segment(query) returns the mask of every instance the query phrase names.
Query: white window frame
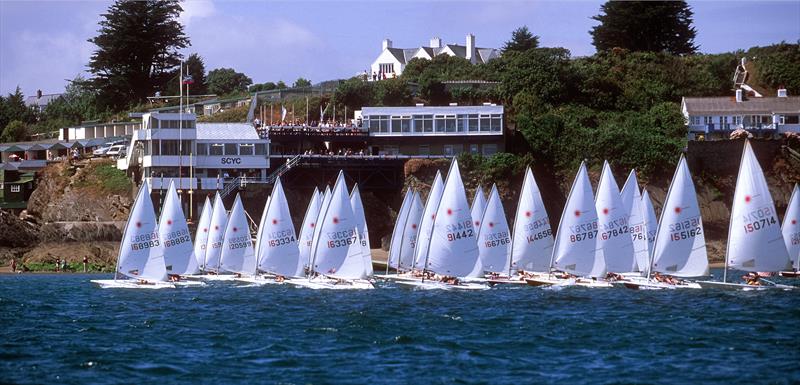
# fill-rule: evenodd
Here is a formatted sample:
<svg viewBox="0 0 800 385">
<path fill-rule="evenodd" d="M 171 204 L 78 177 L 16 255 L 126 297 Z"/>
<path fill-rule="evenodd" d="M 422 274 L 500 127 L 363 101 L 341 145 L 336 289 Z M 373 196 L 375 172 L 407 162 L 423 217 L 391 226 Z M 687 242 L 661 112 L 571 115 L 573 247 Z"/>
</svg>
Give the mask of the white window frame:
<svg viewBox="0 0 800 385">
<path fill-rule="evenodd" d="M 10 187 L 10 192 L 13 193 L 19 193 L 21 190 L 21 186 L 18 184 L 12 184 Z"/>
</svg>

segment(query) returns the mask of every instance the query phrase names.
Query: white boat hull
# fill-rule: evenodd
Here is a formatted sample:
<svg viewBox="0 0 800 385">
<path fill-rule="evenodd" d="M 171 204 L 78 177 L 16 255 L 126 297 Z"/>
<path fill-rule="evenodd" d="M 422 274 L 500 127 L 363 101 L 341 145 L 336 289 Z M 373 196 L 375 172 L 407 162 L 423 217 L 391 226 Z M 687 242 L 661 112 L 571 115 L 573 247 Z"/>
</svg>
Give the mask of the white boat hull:
<svg viewBox="0 0 800 385">
<path fill-rule="evenodd" d="M 177 287 L 195 287 L 206 286 L 205 282 L 194 280 L 189 280 L 181 279 L 183 280 L 170 282 L 171 283 L 175 285 Z"/>
<path fill-rule="evenodd" d="M 279 281 L 273 276 L 257 276 L 255 277 L 247 277 L 235 278 L 236 283 L 237 282 L 255 285 L 272 285 L 276 284 L 278 285 L 285 284 L 289 279 L 284 279 L 283 281 Z"/>
<path fill-rule="evenodd" d="M 297 278 L 299 279 L 291 279 L 286 282 L 296 286 L 301 287 L 318 290 L 322 289 L 335 290 L 364 290 L 375 289 L 373 283 L 368 280 L 359 279 L 357 280 L 340 280 L 324 278 L 320 279 L 318 278 L 310 279 Z"/>
<path fill-rule="evenodd" d="M 193 279 L 198 279 L 208 281 L 234 281 L 236 278 L 236 276 L 232 274 L 203 274 L 205 275 L 200 275 L 194 276 L 192 277 L 196 277 Z"/>
<path fill-rule="evenodd" d="M 91 282 L 99 287 L 104 289 L 111 288 L 138 289 L 154 289 L 175 288 L 175 285 L 169 282 L 164 282 L 158 281 L 145 283 L 141 283 L 136 280 L 115 280 L 91 280 Z"/>
<path fill-rule="evenodd" d="M 697 281 L 696 283 L 700 285 L 704 289 L 731 290 L 745 290 L 749 291 L 754 290 L 763 290 L 776 289 L 789 290 L 796 289 L 796 287 L 787 285 L 776 284 L 774 285 L 752 285 L 736 283 L 730 283 L 715 281 Z"/>
<path fill-rule="evenodd" d="M 423 282 L 420 278 L 416 280 L 400 280 L 396 281 L 396 284 L 403 287 L 421 290 L 488 290 L 490 287 L 484 283 L 472 283 L 464 282 L 457 284 L 449 284 L 439 281 L 427 280 Z"/>
<path fill-rule="evenodd" d="M 671 284 L 662 282 L 641 280 L 634 281 L 620 281 L 626 288 L 638 290 L 652 290 L 675 289 L 699 289 L 703 288 L 697 283 L 693 282 L 685 282 L 677 284 Z"/>
<path fill-rule="evenodd" d="M 610 282 L 599 280 L 595 280 L 588 278 L 571 278 L 565 279 L 553 277 L 544 276 L 540 277 L 528 278 L 524 281 L 531 286 L 559 286 L 563 287 L 572 286 L 578 286 L 592 288 L 610 288 L 614 286 Z"/>
</svg>

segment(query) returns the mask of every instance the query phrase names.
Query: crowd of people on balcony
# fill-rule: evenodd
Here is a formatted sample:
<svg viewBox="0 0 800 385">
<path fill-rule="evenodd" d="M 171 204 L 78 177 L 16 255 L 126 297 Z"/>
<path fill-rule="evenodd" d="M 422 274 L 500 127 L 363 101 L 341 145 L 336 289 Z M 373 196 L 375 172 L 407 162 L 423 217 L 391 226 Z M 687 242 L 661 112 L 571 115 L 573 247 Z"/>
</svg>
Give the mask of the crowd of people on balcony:
<svg viewBox="0 0 800 385">
<path fill-rule="evenodd" d="M 312 121 L 308 123 L 300 120 L 288 121 L 284 121 L 268 124 L 262 124 L 257 118 L 253 122 L 257 130 L 272 133 L 320 133 L 342 135 L 361 135 L 367 132 L 367 131 L 351 123 L 344 123 L 332 120 L 322 122 Z"/>
</svg>

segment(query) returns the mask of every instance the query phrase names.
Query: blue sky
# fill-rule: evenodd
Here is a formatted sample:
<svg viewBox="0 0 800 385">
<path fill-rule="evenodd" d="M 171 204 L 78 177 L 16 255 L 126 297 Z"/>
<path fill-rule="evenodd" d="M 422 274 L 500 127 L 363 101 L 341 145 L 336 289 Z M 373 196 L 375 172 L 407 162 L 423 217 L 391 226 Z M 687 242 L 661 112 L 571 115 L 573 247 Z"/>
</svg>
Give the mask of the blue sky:
<svg viewBox="0 0 800 385">
<path fill-rule="evenodd" d="M 602 1 L 433 1 L 309 2 L 287 1 L 190 1 L 184 3 L 183 23 L 193 45 L 185 53 L 198 52 L 205 60 L 207 70 L 222 67 L 231 67 L 248 75 L 256 82 L 284 80 L 289 84 L 300 76 L 316 81 L 349 77 L 367 68 L 380 51 L 382 38 L 392 38 L 395 47 L 415 47 L 428 44 L 430 37 L 439 36 L 446 43 L 464 43 L 466 33 L 474 33 L 479 47 L 501 47 L 516 27 L 526 25 L 539 36 L 543 45 L 567 47 L 575 57 L 595 53 L 588 30 L 597 23 L 589 18 L 598 13 Z M 111 2 L 103 1 L 16 1 L 0 0 L 0 93 L 7 94 L 19 85 L 27 96 L 41 88 L 45 93 L 62 92 L 66 80 L 84 72 L 94 47 L 86 40 L 96 35 L 97 23 Z M 696 41 L 702 52 L 717 53 L 786 41 L 797 42 L 800 37 L 800 1 L 690 1 L 698 34 Z"/>
</svg>

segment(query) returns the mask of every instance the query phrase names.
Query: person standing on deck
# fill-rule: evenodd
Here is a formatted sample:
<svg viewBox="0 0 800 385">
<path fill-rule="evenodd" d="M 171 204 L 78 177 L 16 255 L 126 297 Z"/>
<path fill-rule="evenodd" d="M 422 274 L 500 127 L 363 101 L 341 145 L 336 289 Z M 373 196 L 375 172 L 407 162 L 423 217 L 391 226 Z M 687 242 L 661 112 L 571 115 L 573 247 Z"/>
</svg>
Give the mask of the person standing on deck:
<svg viewBox="0 0 800 385">
<path fill-rule="evenodd" d="M 88 270 L 88 258 L 89 257 L 85 256 L 83 258 L 83 270 L 85 274 Z"/>
<path fill-rule="evenodd" d="M 11 261 L 11 265 L 12 273 L 15 273 L 16 271 L 16 263 L 15 258 L 12 258 Z"/>
<path fill-rule="evenodd" d="M 58 256 L 56 259 L 56 264 L 55 268 L 56 272 L 59 272 L 60 270 L 60 259 Z"/>
</svg>

